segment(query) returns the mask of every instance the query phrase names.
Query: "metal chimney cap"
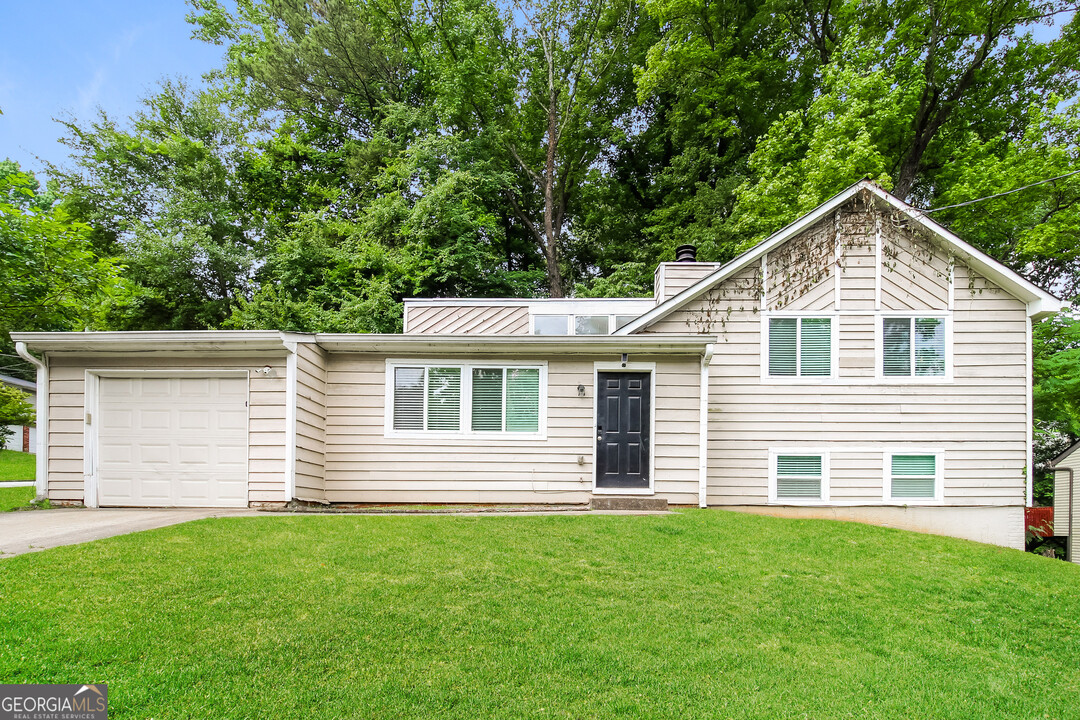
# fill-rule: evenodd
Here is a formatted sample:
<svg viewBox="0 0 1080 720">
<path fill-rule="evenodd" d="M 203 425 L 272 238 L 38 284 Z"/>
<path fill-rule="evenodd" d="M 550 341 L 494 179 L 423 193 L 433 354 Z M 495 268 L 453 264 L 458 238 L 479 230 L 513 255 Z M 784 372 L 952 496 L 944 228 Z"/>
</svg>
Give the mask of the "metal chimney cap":
<svg viewBox="0 0 1080 720">
<path fill-rule="evenodd" d="M 696 262 L 696 246 L 689 244 L 679 245 L 675 250 L 675 254 L 676 262 Z"/>
</svg>

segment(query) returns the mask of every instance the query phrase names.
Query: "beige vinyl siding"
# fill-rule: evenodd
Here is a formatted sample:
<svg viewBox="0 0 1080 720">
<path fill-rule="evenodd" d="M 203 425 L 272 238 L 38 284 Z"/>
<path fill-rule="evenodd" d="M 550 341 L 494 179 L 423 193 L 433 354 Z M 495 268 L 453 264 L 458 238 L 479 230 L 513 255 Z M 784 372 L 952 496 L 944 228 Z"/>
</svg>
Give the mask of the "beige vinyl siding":
<svg viewBox="0 0 1080 720">
<path fill-rule="evenodd" d="M 852 452 L 838 448 L 830 451 L 830 500 L 836 502 L 874 502 L 882 500 L 882 483 L 884 468 L 883 456 L 881 452 L 862 450 Z"/>
<path fill-rule="evenodd" d="M 767 255 L 767 272 L 764 282 L 766 297 L 766 307 L 770 310 L 807 310 L 814 311 L 829 310 L 834 307 L 836 280 L 835 244 L 837 236 L 835 219 L 830 218 L 823 220 Z M 806 257 L 813 258 L 807 263 Z"/>
<path fill-rule="evenodd" d="M 618 358 L 565 357 L 517 358 L 518 362 L 548 361 L 547 434 L 546 439 L 500 438 L 431 439 L 426 438 L 384 438 L 387 357 L 362 354 L 330 354 L 327 371 L 326 496 L 330 502 L 359 503 L 397 502 L 402 503 L 584 503 L 589 499 L 593 483 L 593 456 L 595 441 L 594 393 L 594 360 L 612 361 Z M 654 446 L 656 494 L 678 504 L 693 504 L 697 501 L 699 437 L 699 358 L 633 358 L 634 363 L 656 361 Z M 587 388 L 585 397 L 578 396 L 578 384 Z M 512 364 L 514 360 L 499 358 L 491 361 Z"/>
<path fill-rule="evenodd" d="M 882 256 L 881 293 L 882 307 L 888 310 L 929 309 L 942 310 L 947 309 L 950 279 L 949 258 L 926 239 L 910 232 L 896 227 L 886 216 L 882 221 Z"/>
<path fill-rule="evenodd" d="M 296 353 L 297 383 L 296 412 L 296 442 L 295 495 L 297 499 L 321 502 L 325 501 L 324 471 L 325 449 L 325 411 L 326 351 L 313 343 L 298 343 Z"/>
<path fill-rule="evenodd" d="M 840 269 L 837 276 L 840 284 L 840 310 L 874 310 L 876 305 L 878 229 L 883 219 L 880 215 L 869 213 L 848 213 L 843 216 L 840 236 L 838 240 L 839 252 L 838 264 Z"/>
<path fill-rule="evenodd" d="M 669 262 L 658 265 L 654 278 L 654 297 L 658 303 L 663 302 L 685 290 L 721 267 L 721 263 L 689 262 Z"/>
<path fill-rule="evenodd" d="M 710 371 L 708 500 L 713 506 L 768 503 L 769 448 L 828 448 L 834 466 L 836 502 L 882 502 L 884 452 L 932 448 L 944 451 L 944 502 L 951 505 L 1023 506 L 1026 492 L 1026 305 L 957 263 L 952 317 L 954 382 L 916 383 L 874 378 L 878 359 L 876 318 L 872 313 L 878 272 L 865 261 L 875 255 L 876 215 L 848 207 L 841 215 L 841 310 L 830 312 L 838 338 L 837 379 L 788 383 L 762 378 L 762 317 L 747 287 L 756 269 L 748 267 L 698 300 L 654 323 L 644 332 L 714 332 L 719 336 Z M 949 304 L 948 258 L 940 249 L 927 256 L 925 243 L 904 245 L 888 214 L 880 216 L 883 234 L 909 250 L 882 252 L 881 288 L 891 288 L 891 306 L 917 310 L 942 310 Z M 833 245 L 836 217 L 803 233 Z M 767 287 L 768 296 L 783 309 L 825 303 L 783 302 L 783 291 Z M 916 266 L 913 272 L 895 262 L 905 258 Z M 770 267 L 781 266 L 770 253 Z M 773 270 L 769 285 L 778 281 Z"/>
<path fill-rule="evenodd" d="M 872 315 L 840 315 L 837 319 L 839 329 L 838 348 L 838 372 L 840 377 L 857 378 L 873 378 L 876 373 L 877 354 L 876 347 L 876 318 Z"/>
<path fill-rule="evenodd" d="M 213 357 L 212 361 L 204 357 L 118 357 L 114 358 L 61 356 L 51 356 L 49 381 L 48 496 L 53 501 L 84 502 L 84 421 L 86 410 L 84 391 L 86 369 L 124 369 L 161 371 L 171 369 L 251 369 L 249 384 L 249 459 L 248 463 L 249 501 L 282 501 L 285 495 L 285 433 L 286 365 L 284 357 L 261 354 L 253 359 L 231 356 Z M 256 371 L 268 365 L 273 369 L 268 376 Z"/>
<path fill-rule="evenodd" d="M 457 306 L 409 305 L 405 333 L 428 334 L 472 334 L 527 335 L 529 331 L 529 311 L 527 306 L 470 305 Z"/>
</svg>

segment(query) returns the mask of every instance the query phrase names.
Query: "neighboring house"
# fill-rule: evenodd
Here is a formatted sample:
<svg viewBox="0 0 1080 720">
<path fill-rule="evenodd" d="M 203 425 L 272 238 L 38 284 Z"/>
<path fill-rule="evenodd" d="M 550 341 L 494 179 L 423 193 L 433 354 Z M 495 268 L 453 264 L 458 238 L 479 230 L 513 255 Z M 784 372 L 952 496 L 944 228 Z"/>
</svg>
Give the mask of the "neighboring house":
<svg viewBox="0 0 1080 720">
<path fill-rule="evenodd" d="M 601 496 L 653 497 L 673 504 L 711 506 L 785 516 L 845 519 L 946 534 L 1023 549 L 1031 442 L 1031 323 L 1059 309 L 1061 302 L 871 183 L 860 182 L 729 263 L 666 262 L 657 269 L 655 298 L 627 300 L 409 300 L 403 335 L 305 334 L 256 331 L 14 334 L 20 353 L 41 363 L 38 384 L 47 388 L 48 453 L 38 485 L 56 504 L 240 506 L 289 503 L 584 503 Z"/>
<path fill-rule="evenodd" d="M 8 425 L 12 433 L 8 440 L 7 449 L 35 454 L 37 445 L 37 434 L 35 425 Z M 23 391 L 30 403 L 36 403 L 36 383 L 5 375 L 0 375 L 0 384 L 16 388 Z"/>
<path fill-rule="evenodd" d="M 1053 460 L 1052 465 L 1055 472 L 1054 511 L 1054 536 L 1067 538 L 1066 560 L 1080 563 L 1080 557 L 1075 550 L 1072 536 L 1074 532 L 1080 532 L 1080 468 L 1080 442 L 1074 444 Z"/>
</svg>

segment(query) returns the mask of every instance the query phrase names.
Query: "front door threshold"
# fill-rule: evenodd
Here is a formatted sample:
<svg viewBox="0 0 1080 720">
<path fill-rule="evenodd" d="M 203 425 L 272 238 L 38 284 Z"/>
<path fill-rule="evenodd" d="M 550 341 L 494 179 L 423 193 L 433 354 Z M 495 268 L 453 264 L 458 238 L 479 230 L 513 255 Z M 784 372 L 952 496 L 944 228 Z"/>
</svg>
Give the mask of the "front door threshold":
<svg viewBox="0 0 1080 720">
<path fill-rule="evenodd" d="M 643 511 L 668 511 L 668 501 L 664 498 L 636 496 L 626 496 L 615 495 L 611 496 L 594 496 L 589 504 L 591 510 Z"/>
</svg>

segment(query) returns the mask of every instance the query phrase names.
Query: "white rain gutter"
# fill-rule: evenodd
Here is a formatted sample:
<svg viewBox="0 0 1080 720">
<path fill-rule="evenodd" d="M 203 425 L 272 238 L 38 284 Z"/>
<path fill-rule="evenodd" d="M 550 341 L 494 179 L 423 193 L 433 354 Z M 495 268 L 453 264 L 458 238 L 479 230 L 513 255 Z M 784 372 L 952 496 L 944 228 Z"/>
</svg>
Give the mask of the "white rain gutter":
<svg viewBox="0 0 1080 720">
<path fill-rule="evenodd" d="M 707 507 L 708 433 L 709 379 L 710 364 L 714 353 L 714 343 L 706 345 L 701 361 L 700 380 L 699 452 L 699 507 L 703 508 Z"/>
<path fill-rule="evenodd" d="M 47 363 L 30 354 L 24 342 L 16 342 L 16 353 L 22 358 L 36 367 L 37 372 L 36 403 L 36 418 L 35 422 L 37 430 L 36 437 L 36 499 L 44 499 L 47 495 L 47 488 L 48 414 L 49 380 Z"/>
</svg>

